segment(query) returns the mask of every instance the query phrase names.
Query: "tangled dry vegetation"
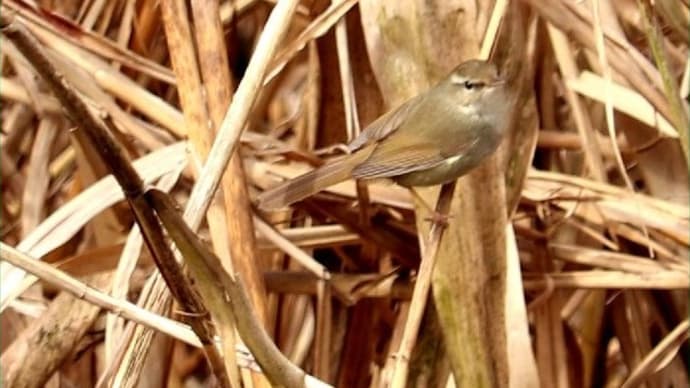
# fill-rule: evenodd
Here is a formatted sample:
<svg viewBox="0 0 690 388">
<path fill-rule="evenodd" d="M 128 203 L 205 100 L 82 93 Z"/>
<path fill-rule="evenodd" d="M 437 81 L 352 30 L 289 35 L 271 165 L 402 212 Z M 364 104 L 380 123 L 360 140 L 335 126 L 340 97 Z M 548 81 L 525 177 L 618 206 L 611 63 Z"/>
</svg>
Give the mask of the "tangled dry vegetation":
<svg viewBox="0 0 690 388">
<path fill-rule="evenodd" d="M 204 1 L 163 0 L 53 1 L 4 0 L 2 4 L 1 116 L 2 236 L 0 319 L 2 380 L 6 387 L 63 386 L 230 386 L 447 387 L 502 386 L 525 387 L 688 387 L 688 247 L 690 243 L 688 196 L 689 1 L 685 0 L 488 1 L 258 0 Z M 489 54 L 501 68 L 515 77 L 520 96 L 510 133 L 495 156 L 454 186 L 422 191 L 423 199 L 452 214 L 447 226 L 424 222 L 425 209 L 406 190 L 392 185 L 343 183 L 280 212 L 260 212 L 251 205 L 256 193 L 322 163 L 372 120 L 425 87 L 462 60 Z M 184 257 L 184 270 L 174 259 Z"/>
</svg>

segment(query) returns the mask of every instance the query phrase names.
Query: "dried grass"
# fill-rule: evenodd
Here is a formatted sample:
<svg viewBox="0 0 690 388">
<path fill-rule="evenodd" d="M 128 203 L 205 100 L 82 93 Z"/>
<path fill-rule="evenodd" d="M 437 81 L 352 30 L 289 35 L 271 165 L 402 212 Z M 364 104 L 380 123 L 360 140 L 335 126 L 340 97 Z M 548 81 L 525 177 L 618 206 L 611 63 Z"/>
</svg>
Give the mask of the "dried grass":
<svg viewBox="0 0 690 388">
<path fill-rule="evenodd" d="M 173 2 L 139 1 L 44 2 L 40 10 L 20 0 L 5 0 L 1 10 L 25 24 L 46 49 L 55 66 L 109 126 L 146 182 L 170 193 L 186 210 L 187 220 L 212 247 L 232 276 L 241 275 L 266 331 L 294 363 L 323 382 L 342 387 L 387 386 L 396 364 L 416 366 L 395 385 L 453 386 L 449 362 L 424 362 L 424 354 L 443 338 L 430 322 L 425 289 L 422 302 L 411 301 L 415 284 L 429 281 L 429 267 L 420 267 L 420 257 L 436 252 L 438 233 L 420 253 L 419 244 L 428 234 L 416 226 L 413 198 L 401 187 L 377 183 L 364 187 L 353 182 L 340 183 L 284 212 L 264 214 L 247 205 L 256 193 L 315 166 L 383 111 L 382 101 L 397 101 L 379 90 L 380 68 L 392 62 L 375 51 L 381 37 L 358 16 L 368 1 L 303 1 L 293 9 L 283 2 L 251 0 L 221 3 L 219 10 L 224 36 L 191 24 L 214 19 L 194 0 L 188 17 L 178 13 L 173 32 L 159 9 Z M 508 265 L 507 331 L 509 347 L 530 347 L 535 356 L 509 353 L 512 386 L 534 386 L 537 376 L 542 387 L 687 386 L 690 221 L 688 169 L 689 12 L 687 0 L 551 1 L 521 0 L 528 30 L 529 94 L 535 100 L 540 127 L 536 149 L 524 181 L 507 183 L 520 189 L 518 205 L 505 228 L 508 262 L 519 259 L 521 275 Z M 193 384 L 210 385 L 212 377 L 198 348 L 200 344 L 181 311 L 172 306 L 117 185 L 93 150 L 80 148 L 58 102 L 19 51 L 3 36 L 0 87 L 2 126 L 2 249 L 0 300 L 3 378 L 11 382 L 26 355 L 20 346 L 32 328 L 57 320 L 56 330 L 79 332 L 42 357 L 53 369 L 26 384 L 183 386 Z M 228 319 L 213 317 L 219 346 L 237 356 L 225 358 L 233 384 L 269 386 Z M 215 74 L 217 63 L 196 57 L 194 51 L 213 46 L 212 38 L 224 40 L 230 57 L 228 78 Z M 493 41 L 500 20 L 481 4 L 479 15 Z M 276 3 L 284 7 L 283 19 L 264 25 Z M 234 148 L 238 148 L 243 161 L 224 171 Z M 55 293 L 63 291 L 89 303 L 77 306 Z M 229 92 L 235 81 L 239 86 L 228 109 Z M 290 23 L 282 39 L 278 22 Z M 62 317 L 55 306 L 66 306 Z"/>
</svg>

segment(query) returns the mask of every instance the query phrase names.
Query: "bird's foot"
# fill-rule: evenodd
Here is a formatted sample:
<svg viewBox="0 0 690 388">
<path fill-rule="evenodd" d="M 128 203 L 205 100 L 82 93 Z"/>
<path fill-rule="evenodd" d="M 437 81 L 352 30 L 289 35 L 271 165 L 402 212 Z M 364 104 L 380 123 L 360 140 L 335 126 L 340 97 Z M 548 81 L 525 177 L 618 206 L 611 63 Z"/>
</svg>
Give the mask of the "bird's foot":
<svg viewBox="0 0 690 388">
<path fill-rule="evenodd" d="M 453 218 L 453 215 L 440 213 L 436 211 L 431 211 L 429 216 L 425 216 L 424 220 L 433 224 L 435 224 L 441 227 L 447 227 L 451 218 Z"/>
<path fill-rule="evenodd" d="M 454 216 L 448 214 L 444 214 L 437 211 L 425 201 L 425 199 L 413 188 L 409 188 L 411 194 L 417 199 L 417 203 L 429 213 L 429 215 L 424 217 L 424 221 L 430 222 L 439 226 L 444 227 L 448 226 L 448 220 Z"/>
<path fill-rule="evenodd" d="M 350 154 L 351 152 L 347 145 L 345 144 L 340 143 L 338 144 L 332 145 L 315 151 L 314 154 L 318 155 L 316 156 L 321 156 L 334 154 L 339 153 L 346 154 Z"/>
</svg>

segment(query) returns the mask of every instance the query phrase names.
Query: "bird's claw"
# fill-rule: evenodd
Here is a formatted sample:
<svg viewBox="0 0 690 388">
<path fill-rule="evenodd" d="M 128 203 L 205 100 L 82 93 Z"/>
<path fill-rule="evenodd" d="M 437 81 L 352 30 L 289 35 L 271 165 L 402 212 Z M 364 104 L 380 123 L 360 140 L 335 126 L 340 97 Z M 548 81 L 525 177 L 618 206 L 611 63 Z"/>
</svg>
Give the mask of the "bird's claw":
<svg viewBox="0 0 690 388">
<path fill-rule="evenodd" d="M 448 214 L 443 214 L 436 211 L 432 211 L 429 216 L 425 216 L 424 220 L 433 224 L 435 224 L 442 227 L 447 227 L 449 223 L 449 219 L 453 217 L 452 215 Z"/>
</svg>

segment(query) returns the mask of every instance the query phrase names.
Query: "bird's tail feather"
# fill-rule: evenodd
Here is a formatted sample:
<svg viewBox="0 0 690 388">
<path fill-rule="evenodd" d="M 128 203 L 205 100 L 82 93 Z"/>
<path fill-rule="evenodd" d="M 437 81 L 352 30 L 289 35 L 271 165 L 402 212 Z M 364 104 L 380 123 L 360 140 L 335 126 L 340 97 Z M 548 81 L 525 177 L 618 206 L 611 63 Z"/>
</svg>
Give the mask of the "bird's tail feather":
<svg viewBox="0 0 690 388">
<path fill-rule="evenodd" d="M 279 185 L 264 192 L 257 197 L 259 207 L 265 209 L 275 209 L 285 207 L 316 193 L 330 186 L 343 181 L 349 178 L 353 169 L 356 165 L 352 157 L 345 157 L 345 158 L 329 163 L 302 175 L 287 181 Z"/>
</svg>

